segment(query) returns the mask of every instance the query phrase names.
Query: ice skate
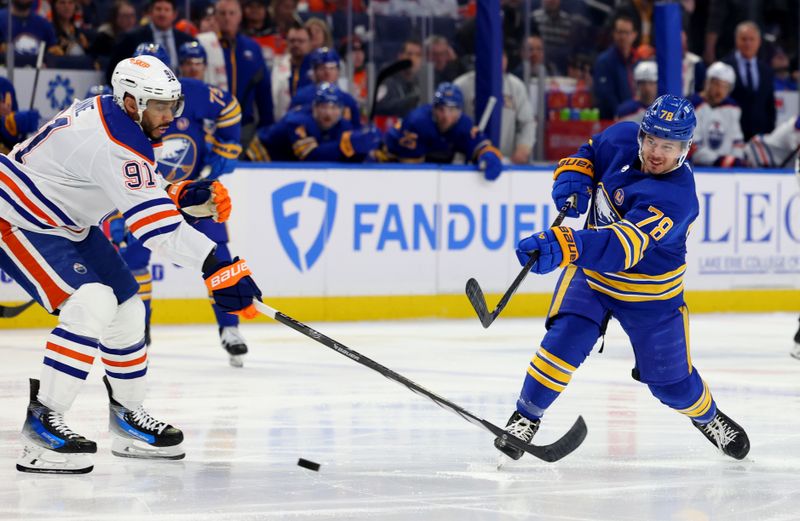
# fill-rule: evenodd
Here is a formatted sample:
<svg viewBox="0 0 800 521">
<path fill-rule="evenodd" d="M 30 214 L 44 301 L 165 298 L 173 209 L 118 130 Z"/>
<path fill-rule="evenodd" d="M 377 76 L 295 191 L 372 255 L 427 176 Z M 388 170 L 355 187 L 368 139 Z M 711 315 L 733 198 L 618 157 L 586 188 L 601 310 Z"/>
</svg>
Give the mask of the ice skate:
<svg viewBox="0 0 800 521">
<path fill-rule="evenodd" d="M 112 453 L 116 456 L 123 457 L 149 459 L 168 459 L 175 460 L 184 458 L 185 454 L 182 448 L 183 434 L 180 430 L 166 423 L 153 419 L 141 404 L 136 410 L 127 409 L 113 398 L 112 391 L 108 378 L 104 375 L 103 379 L 110 399 L 109 426 L 113 438 Z"/>
<path fill-rule="evenodd" d="M 793 357 L 800 360 L 800 327 L 794 337 L 794 345 L 790 354 Z"/>
<path fill-rule="evenodd" d="M 229 355 L 229 362 L 232 367 L 243 367 L 243 359 L 248 350 L 245 340 L 236 326 L 229 326 L 220 329 L 220 336 L 222 347 L 226 350 Z"/>
<path fill-rule="evenodd" d="M 63 414 L 53 411 L 38 401 L 39 381 L 35 379 L 30 379 L 30 400 L 24 425 L 22 430 L 23 452 L 16 465 L 18 471 L 36 473 L 80 474 L 91 472 L 94 466 L 89 455 L 97 452 L 96 443 L 72 431 L 64 422 Z"/>
<path fill-rule="evenodd" d="M 529 443 L 538 429 L 540 424 L 540 420 L 531 420 L 521 415 L 519 412 L 515 411 L 509 419 L 506 426 L 505 431 L 515 437 Z M 507 444 L 499 437 L 494 440 L 494 446 L 508 457 L 514 460 L 518 460 L 524 455 L 523 451 Z M 504 462 L 502 459 L 498 464 L 498 469 L 502 466 Z"/>
<path fill-rule="evenodd" d="M 709 423 L 701 425 L 693 421 L 692 423 L 697 429 L 701 431 L 708 440 L 719 448 L 723 453 L 736 459 L 742 459 L 748 454 L 750 447 L 748 438 L 743 428 L 718 409 L 716 415 Z"/>
</svg>

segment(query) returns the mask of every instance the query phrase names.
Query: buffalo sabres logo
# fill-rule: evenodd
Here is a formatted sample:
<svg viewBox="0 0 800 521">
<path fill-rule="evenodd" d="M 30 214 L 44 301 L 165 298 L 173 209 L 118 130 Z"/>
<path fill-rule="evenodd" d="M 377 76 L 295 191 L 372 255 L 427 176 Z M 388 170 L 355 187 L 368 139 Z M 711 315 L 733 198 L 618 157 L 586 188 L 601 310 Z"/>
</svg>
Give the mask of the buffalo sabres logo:
<svg viewBox="0 0 800 521">
<path fill-rule="evenodd" d="M 620 188 L 621 189 L 617 189 L 614 193 L 614 201 L 617 206 L 618 206 L 622 205 L 625 196 L 624 191 Z"/>
<path fill-rule="evenodd" d="M 613 204 L 611 199 L 605 189 L 604 184 L 599 182 L 595 191 L 594 206 L 594 218 L 596 226 L 607 226 L 616 222 L 621 219 Z"/>
<path fill-rule="evenodd" d="M 183 180 L 189 177 L 193 171 L 197 162 L 198 156 L 198 152 L 196 143 L 189 135 L 183 134 L 172 134 L 164 138 L 162 148 L 162 152 L 159 161 L 159 170 L 165 179 L 171 182 L 175 182 Z"/>
</svg>

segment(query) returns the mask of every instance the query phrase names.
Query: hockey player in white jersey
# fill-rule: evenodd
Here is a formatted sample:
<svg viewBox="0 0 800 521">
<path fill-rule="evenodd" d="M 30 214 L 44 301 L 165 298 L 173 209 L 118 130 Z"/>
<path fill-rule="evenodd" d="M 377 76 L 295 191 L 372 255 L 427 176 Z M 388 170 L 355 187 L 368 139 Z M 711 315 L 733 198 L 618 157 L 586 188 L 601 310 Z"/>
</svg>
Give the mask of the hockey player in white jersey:
<svg viewBox="0 0 800 521">
<path fill-rule="evenodd" d="M 738 105 L 729 95 L 735 84 L 736 75 L 733 67 L 722 62 L 715 62 L 707 70 L 704 90 L 700 93 L 689 97 L 695 108 L 697 122 L 693 142 L 693 152 L 691 159 L 695 165 L 724 167 L 745 166 L 743 133 L 740 126 L 741 110 Z"/>
<path fill-rule="evenodd" d="M 219 205 L 228 204 L 213 185 L 197 191 L 189 185 L 166 185 L 157 173 L 153 146 L 182 109 L 181 86 L 170 69 L 155 57 L 145 56 L 120 61 L 112 76 L 113 96 L 100 96 L 76 102 L 0 159 L 0 267 L 51 313 L 58 314 L 59 322 L 47 338 L 40 380 L 31 379 L 30 401 L 23 429 L 24 450 L 16 469 L 27 472 L 84 473 L 92 470 L 91 454 L 97 451 L 96 443 L 70 430 L 63 416 L 70 409 L 97 356 L 102 360 L 110 403 L 110 427 L 113 439 L 112 453 L 121 457 L 181 459 L 182 431 L 151 416 L 141 405 L 145 397 L 148 356 L 144 341 L 144 308 L 137 294 L 137 282 L 97 225 L 110 211 L 122 211 L 135 238 L 171 261 L 190 269 L 201 270 L 216 303 L 230 312 L 255 317 L 252 301 L 261 295 L 244 261 L 218 262 L 214 255 L 214 243 L 186 223 L 178 209 L 195 216 L 211 216 Z"/>
<path fill-rule="evenodd" d="M 753 136 L 745 147 L 745 156 L 750 166 L 766 168 L 782 168 L 787 167 L 800 148 L 800 116 L 790 119 L 780 124 L 771 133 Z"/>
</svg>

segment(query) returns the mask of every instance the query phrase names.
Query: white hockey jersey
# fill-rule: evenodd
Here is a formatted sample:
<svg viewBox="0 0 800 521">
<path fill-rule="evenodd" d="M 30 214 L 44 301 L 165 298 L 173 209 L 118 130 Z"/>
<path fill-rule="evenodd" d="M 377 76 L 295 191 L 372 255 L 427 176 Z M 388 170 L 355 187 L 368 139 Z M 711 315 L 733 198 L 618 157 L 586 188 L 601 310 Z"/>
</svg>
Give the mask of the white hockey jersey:
<svg viewBox="0 0 800 521">
<path fill-rule="evenodd" d="M 743 135 L 740 124 L 741 110 L 734 100 L 727 98 L 716 107 L 712 107 L 698 95 L 694 95 L 689 99 L 694 104 L 697 123 L 693 140 L 694 150 L 691 160 L 693 164 L 700 166 L 712 166 L 721 156 L 730 156 L 740 159 L 744 158 L 744 149 Z"/>
<path fill-rule="evenodd" d="M 747 144 L 745 148 L 746 158 L 751 166 L 760 167 L 786 167 L 790 165 L 789 161 L 796 153 L 800 144 L 800 116 L 786 121 L 774 129 L 771 133 L 754 136 Z"/>
<path fill-rule="evenodd" d="M 153 146 L 141 129 L 113 100 L 110 95 L 78 101 L 57 115 L 30 138 L 14 147 L 8 155 L 0 155 L 0 217 L 19 228 L 40 233 L 57 235 L 78 242 L 87 236 L 89 227 L 97 225 L 107 215 L 117 210 L 123 213 L 130 231 L 147 247 L 179 265 L 200 270 L 203 262 L 214 246 L 213 242 L 187 224 L 163 187 L 164 181 L 157 172 Z"/>
</svg>

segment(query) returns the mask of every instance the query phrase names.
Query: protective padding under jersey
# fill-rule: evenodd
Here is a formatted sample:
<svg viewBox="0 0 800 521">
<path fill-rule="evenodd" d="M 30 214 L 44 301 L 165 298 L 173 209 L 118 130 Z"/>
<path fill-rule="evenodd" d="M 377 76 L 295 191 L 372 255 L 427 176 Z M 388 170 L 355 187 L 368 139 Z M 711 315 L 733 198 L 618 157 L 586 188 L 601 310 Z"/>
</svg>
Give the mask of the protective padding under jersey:
<svg viewBox="0 0 800 521">
<path fill-rule="evenodd" d="M 143 302 L 137 295 L 118 305 L 116 316 L 100 338 L 100 353 L 115 399 L 127 408 L 134 410 L 144 401 L 146 392 L 147 348 L 144 341 L 145 309 Z"/>
<path fill-rule="evenodd" d="M 75 334 L 98 339 L 112 322 L 117 312 L 117 300 L 111 287 L 98 283 L 91 283 L 80 286 L 62 305 L 59 317 L 59 326 Z"/>
</svg>

